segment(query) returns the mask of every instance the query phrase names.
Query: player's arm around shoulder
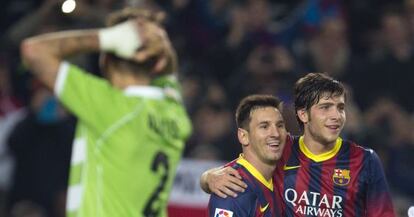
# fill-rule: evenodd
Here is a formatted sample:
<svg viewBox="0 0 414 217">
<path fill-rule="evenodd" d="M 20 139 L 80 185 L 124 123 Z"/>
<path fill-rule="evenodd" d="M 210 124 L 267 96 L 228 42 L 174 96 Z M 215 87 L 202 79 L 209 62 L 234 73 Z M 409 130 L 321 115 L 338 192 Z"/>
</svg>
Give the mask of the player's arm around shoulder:
<svg viewBox="0 0 414 217">
<path fill-rule="evenodd" d="M 209 194 L 215 194 L 220 197 L 225 198 L 228 196 L 236 197 L 238 192 L 243 192 L 248 185 L 242 181 L 242 177 L 234 167 L 228 166 L 237 160 L 233 160 L 233 161 L 224 166 L 210 169 L 204 172 L 200 178 L 200 186 L 202 190 Z"/>
<path fill-rule="evenodd" d="M 211 195 L 208 207 L 209 217 L 251 217 L 254 213 L 256 201 L 256 195 L 247 187 L 245 191 L 241 193 L 239 193 L 237 197 L 231 197 L 223 198 L 214 194 Z"/>
</svg>

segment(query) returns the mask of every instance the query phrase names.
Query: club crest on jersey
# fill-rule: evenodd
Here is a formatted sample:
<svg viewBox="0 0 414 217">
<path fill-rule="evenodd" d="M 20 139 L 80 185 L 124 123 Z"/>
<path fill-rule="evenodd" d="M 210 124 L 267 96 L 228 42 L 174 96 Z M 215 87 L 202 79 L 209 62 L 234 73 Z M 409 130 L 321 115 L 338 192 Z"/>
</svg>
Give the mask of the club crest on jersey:
<svg viewBox="0 0 414 217">
<path fill-rule="evenodd" d="M 346 169 L 334 169 L 333 177 L 333 181 L 336 185 L 343 186 L 349 184 L 351 178 L 350 175 L 350 170 Z"/>
<path fill-rule="evenodd" d="M 233 217 L 233 212 L 225 209 L 216 208 L 215 211 L 214 217 Z"/>
</svg>

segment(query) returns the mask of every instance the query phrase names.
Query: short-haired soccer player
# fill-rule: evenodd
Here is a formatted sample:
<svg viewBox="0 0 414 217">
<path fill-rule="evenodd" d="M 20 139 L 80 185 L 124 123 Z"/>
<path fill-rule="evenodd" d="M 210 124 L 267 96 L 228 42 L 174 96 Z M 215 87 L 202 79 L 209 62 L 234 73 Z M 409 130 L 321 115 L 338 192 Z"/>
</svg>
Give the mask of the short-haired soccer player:
<svg viewBox="0 0 414 217">
<path fill-rule="evenodd" d="M 247 186 L 246 190 L 237 197 L 222 198 L 213 194 L 211 196 L 209 204 L 209 217 L 223 216 L 230 217 L 273 217 L 282 216 L 282 207 L 278 207 L 277 196 L 273 183 L 273 174 L 278 161 L 281 157 L 287 134 L 283 118 L 280 111 L 281 103 L 278 98 L 268 95 L 252 95 L 243 99 L 238 106 L 236 113 L 236 121 L 238 129 L 238 139 L 242 146 L 243 152 L 238 159 L 231 162 L 227 165 L 237 170 Z"/>
<path fill-rule="evenodd" d="M 394 217 L 393 207 L 382 165 L 376 153 L 371 149 L 362 147 L 351 141 L 344 140 L 339 137 L 346 120 L 345 106 L 346 102 L 346 92 L 344 86 L 338 81 L 322 73 L 309 73 L 297 81 L 295 85 L 295 107 L 297 118 L 303 130 L 303 135 L 299 137 L 289 136 L 283 155 L 274 175 L 274 183 L 280 194 L 286 216 L 295 216 L 300 217 L 304 216 L 359 217 Z M 202 188 L 220 194 L 226 193 L 230 195 L 234 193 L 232 189 L 237 190 L 241 188 L 240 182 L 235 176 L 231 179 L 225 178 L 229 173 L 238 175 L 229 167 L 222 169 L 214 169 L 202 175 Z M 226 180 L 225 183 L 216 179 Z"/>
</svg>

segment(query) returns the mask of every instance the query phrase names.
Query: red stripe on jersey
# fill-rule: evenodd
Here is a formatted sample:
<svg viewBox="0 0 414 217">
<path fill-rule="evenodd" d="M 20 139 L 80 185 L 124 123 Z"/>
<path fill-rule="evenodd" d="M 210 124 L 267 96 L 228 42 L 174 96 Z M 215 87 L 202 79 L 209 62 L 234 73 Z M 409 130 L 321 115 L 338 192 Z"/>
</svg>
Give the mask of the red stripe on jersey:
<svg viewBox="0 0 414 217">
<path fill-rule="evenodd" d="M 299 155 L 300 163 L 301 167 L 298 168 L 295 183 L 295 189 L 298 194 L 298 198 L 303 192 L 307 192 L 309 191 L 310 177 L 310 163 L 311 163 L 310 159 L 305 156 L 301 151 L 299 151 Z"/>
<path fill-rule="evenodd" d="M 251 175 L 248 170 L 241 166 L 236 169 L 242 177 L 246 183 L 248 183 L 252 191 L 257 193 L 257 198 L 256 202 L 255 213 L 253 217 L 265 217 L 263 216 L 272 217 L 276 217 L 281 216 L 281 210 L 275 205 L 279 205 L 283 202 L 280 202 L 281 198 L 279 199 L 274 192 L 276 188 L 273 186 L 274 191 L 273 192 L 267 187 L 262 183 Z M 261 204 L 263 206 L 267 206 L 266 211 L 261 211 L 260 208 Z"/>
<path fill-rule="evenodd" d="M 277 167 L 274 172 L 273 174 L 274 186 L 279 188 L 280 189 L 284 189 L 284 173 L 283 168 L 284 166 L 287 162 L 291 154 L 293 147 L 294 139 L 295 138 L 289 135 L 288 135 L 286 140 L 286 144 L 285 144 L 283 153 L 281 158 L 278 162 Z M 283 192 L 283 191 L 284 190 L 280 191 Z"/>
<path fill-rule="evenodd" d="M 273 182 L 274 189 L 273 193 L 275 196 L 276 202 L 275 200 L 274 209 L 279 209 L 279 213 L 284 213 L 285 207 L 283 196 L 284 188 L 284 175 L 283 170 L 280 170 L 276 169 L 274 173 Z"/>
<path fill-rule="evenodd" d="M 277 165 L 281 165 L 283 167 L 284 165 L 288 160 L 290 156 L 292 151 L 292 147 L 294 142 L 294 137 L 289 135 L 288 134 L 286 141 L 286 145 L 285 143 L 284 150 L 282 156 L 283 157 L 279 160 L 279 164 Z"/>
<path fill-rule="evenodd" d="M 272 207 L 273 209 L 272 213 L 276 213 L 277 210 L 274 209 L 277 209 L 274 203 L 275 203 L 273 195 L 276 190 L 274 186 L 272 187 L 274 187 L 274 191 L 273 192 L 271 191 L 265 186 L 261 183 L 259 183 L 261 189 L 264 194 L 265 198 L 265 200 L 269 203 L 269 207 Z"/>
<path fill-rule="evenodd" d="M 376 197 L 376 199 L 375 203 L 369 203 L 368 201 L 367 208 L 367 213 L 368 213 L 367 217 L 374 217 L 382 215 L 380 216 L 383 217 L 393 217 L 395 216 L 394 211 L 393 204 L 388 194 L 384 193 L 383 194 Z M 379 207 L 378 204 L 381 204 Z"/>
<path fill-rule="evenodd" d="M 363 163 L 364 157 L 364 153 L 362 148 L 358 146 L 351 142 L 350 147 L 350 165 L 349 163 L 350 175 L 351 179 L 347 189 L 346 196 L 346 200 L 344 205 L 345 213 L 348 216 L 354 216 L 356 215 L 355 210 L 356 212 L 357 201 L 361 200 L 361 198 L 358 198 L 359 183 L 358 183 Z M 360 207 L 361 210 L 365 210 L 365 207 Z"/>
<path fill-rule="evenodd" d="M 276 169 L 275 170 L 273 178 L 274 184 L 274 193 L 276 196 L 278 202 L 282 202 L 283 200 L 283 195 L 285 186 L 284 185 L 284 176 L 285 174 L 283 168 L 284 166 L 287 162 L 292 152 L 294 140 L 293 136 L 288 135 L 286 141 L 286 143 L 284 147 L 284 151 L 282 157 L 279 161 Z M 276 206 L 282 209 L 286 209 L 284 203 L 281 203 Z"/>
<path fill-rule="evenodd" d="M 322 208 L 332 208 L 334 207 L 329 207 L 327 206 L 332 206 L 334 205 L 330 202 L 333 201 L 334 192 L 334 189 L 333 174 L 336 167 L 337 156 L 339 152 L 338 151 L 337 155 L 330 159 L 325 162 L 322 163 L 321 168 L 322 166 L 321 172 L 321 176 L 320 181 L 321 179 L 320 194 L 320 202 L 321 206 L 318 207 Z M 326 195 L 328 200 L 324 201 L 329 203 L 327 204 L 321 203 L 323 198 L 322 197 Z"/>
<path fill-rule="evenodd" d="M 244 169 L 241 168 L 243 167 L 239 167 L 238 169 L 237 167 L 237 170 L 240 175 L 243 178 L 247 180 L 251 183 L 255 183 L 254 182 L 252 179 Z"/>
<path fill-rule="evenodd" d="M 239 169 L 238 167 L 238 171 L 241 176 L 245 179 L 249 181 L 249 182 L 253 184 L 253 183 L 257 183 L 256 181 L 252 180 L 252 179 L 245 170 L 240 167 Z M 262 217 L 263 215 L 260 211 L 260 205 L 258 206 L 256 205 L 261 204 L 256 200 L 255 216 L 253 217 Z M 266 190 L 262 190 L 265 192 L 266 192 Z M 255 186 L 251 186 L 252 188 Z M 252 190 L 254 190 L 253 188 Z"/>
<path fill-rule="evenodd" d="M 232 167 L 238 162 L 236 161 L 240 158 L 237 158 L 225 164 L 224 167 Z"/>
</svg>

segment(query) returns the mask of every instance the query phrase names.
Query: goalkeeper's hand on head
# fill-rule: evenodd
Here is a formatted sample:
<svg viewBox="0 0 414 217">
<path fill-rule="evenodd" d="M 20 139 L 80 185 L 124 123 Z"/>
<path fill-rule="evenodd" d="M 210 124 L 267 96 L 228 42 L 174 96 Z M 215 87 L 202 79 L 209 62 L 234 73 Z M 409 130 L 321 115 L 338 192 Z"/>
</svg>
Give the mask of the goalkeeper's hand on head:
<svg viewBox="0 0 414 217">
<path fill-rule="evenodd" d="M 157 59 L 156 63 L 152 72 L 155 74 L 168 74 L 177 71 L 177 57 L 176 53 L 168 36 L 165 30 L 161 27 L 153 22 L 148 21 L 143 19 L 138 19 L 138 27 L 140 36 L 142 39 L 142 45 L 135 53 L 133 59 L 138 62 L 144 62 L 151 58 L 155 58 Z"/>
<path fill-rule="evenodd" d="M 155 74 L 167 74 L 176 71 L 177 65 L 177 57 L 170 40 L 165 30 L 154 22 L 148 20 L 143 18 L 134 18 L 136 19 L 126 21 L 111 27 L 105 28 L 99 31 L 99 39 L 101 50 L 113 53 L 118 56 L 123 58 L 128 59 L 142 63 L 151 59 L 156 58 L 156 63 L 152 71 Z"/>
</svg>

